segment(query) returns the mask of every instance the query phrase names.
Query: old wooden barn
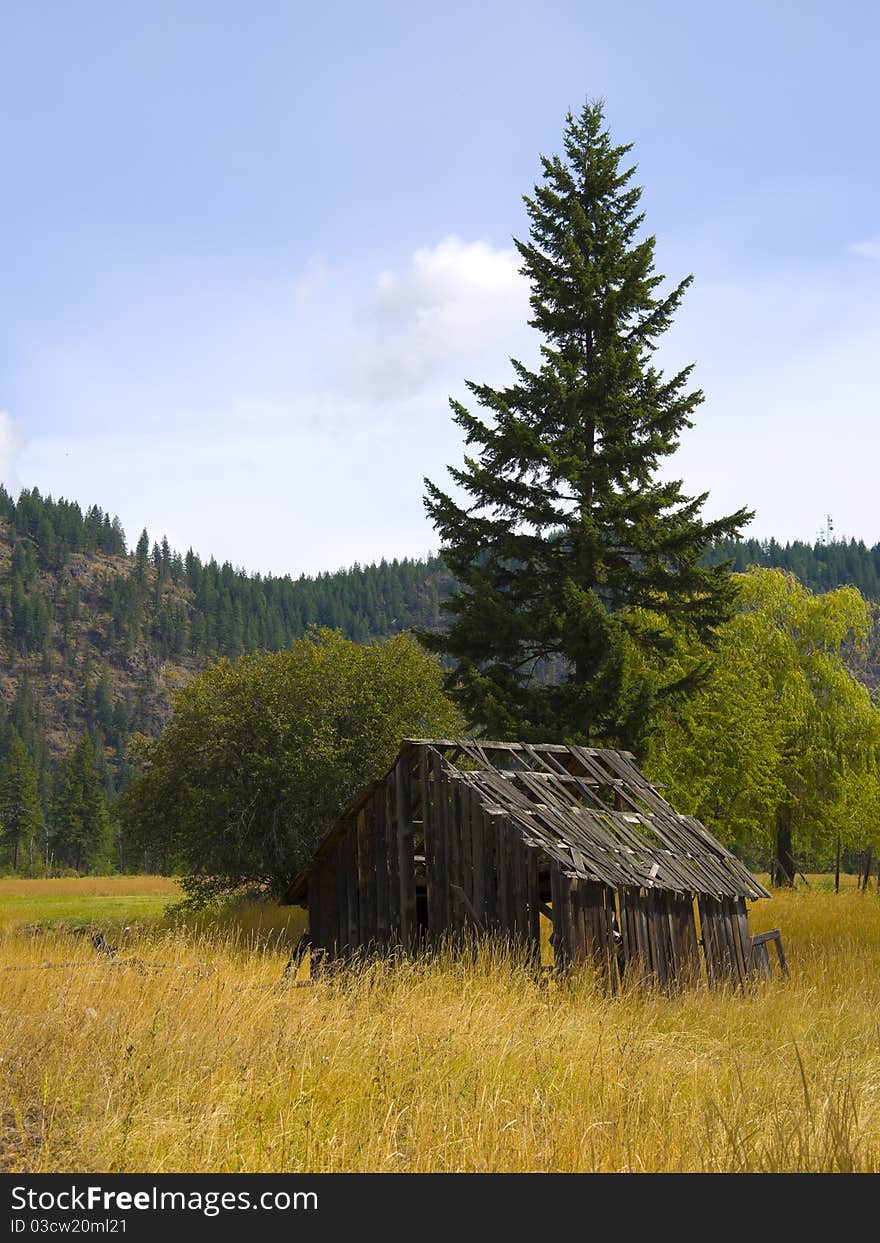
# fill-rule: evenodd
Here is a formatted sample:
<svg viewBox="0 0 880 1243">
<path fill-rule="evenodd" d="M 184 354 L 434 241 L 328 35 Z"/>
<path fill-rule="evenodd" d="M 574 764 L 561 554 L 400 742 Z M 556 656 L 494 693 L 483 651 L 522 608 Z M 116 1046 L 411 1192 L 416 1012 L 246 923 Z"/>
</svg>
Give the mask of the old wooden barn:
<svg viewBox="0 0 880 1243">
<path fill-rule="evenodd" d="M 508 938 L 540 963 L 542 916 L 552 922 L 552 955 L 557 968 L 592 961 L 614 989 L 629 973 L 652 977 L 659 983 L 744 983 L 753 972 L 769 969 L 765 935 L 754 949 L 747 918 L 747 900 L 770 896 L 743 864 L 694 818 L 678 814 L 640 772 L 629 753 L 566 745 L 407 739 L 388 774 L 362 792 L 320 844 L 308 868 L 293 882 L 287 900 L 307 907 L 313 961 L 343 960 L 395 946 L 413 952 L 468 933 Z"/>
</svg>

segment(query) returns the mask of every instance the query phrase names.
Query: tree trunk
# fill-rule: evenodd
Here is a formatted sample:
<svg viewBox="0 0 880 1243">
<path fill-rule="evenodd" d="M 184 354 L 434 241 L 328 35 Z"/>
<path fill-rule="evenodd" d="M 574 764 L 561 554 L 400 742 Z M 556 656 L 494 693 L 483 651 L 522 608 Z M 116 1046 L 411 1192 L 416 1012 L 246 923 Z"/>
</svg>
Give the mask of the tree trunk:
<svg viewBox="0 0 880 1243">
<path fill-rule="evenodd" d="M 17 871 L 18 857 L 19 843 L 16 839 L 13 844 L 12 863 L 13 871 Z"/>
<path fill-rule="evenodd" d="M 782 803 L 777 810 L 776 825 L 776 872 L 775 883 L 780 886 L 794 887 L 796 868 L 792 847 L 792 806 L 788 803 Z"/>
</svg>

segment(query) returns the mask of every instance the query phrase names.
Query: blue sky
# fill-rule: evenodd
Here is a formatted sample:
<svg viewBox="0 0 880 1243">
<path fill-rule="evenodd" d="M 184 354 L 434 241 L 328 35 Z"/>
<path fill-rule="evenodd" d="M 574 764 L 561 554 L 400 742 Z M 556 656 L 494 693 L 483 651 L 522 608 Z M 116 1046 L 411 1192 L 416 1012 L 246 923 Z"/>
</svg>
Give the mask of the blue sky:
<svg viewBox="0 0 880 1243">
<path fill-rule="evenodd" d="M 880 11 L 874 3 L 739 3 L 444 3 L 47 3 L 4 0 L 0 44 L 0 474 L 8 487 L 34 486 L 118 513 L 132 542 L 140 530 L 255 571 L 295 574 L 428 551 L 437 541 L 422 509 L 422 476 L 439 481 L 463 450 L 446 402 L 466 378 L 504 382 L 510 354 L 530 362 L 537 348 L 511 238 L 527 233 L 522 197 L 539 177 L 539 154 L 559 150 L 565 111 L 600 96 L 615 140 L 631 141 L 659 270 L 675 280 L 692 271 L 695 282 L 662 351 L 667 367 L 694 360 L 707 399 L 669 468 L 693 492 L 709 491 L 708 516 L 748 505 L 757 511 L 751 534 L 813 540 L 831 513 L 836 534 L 880 541 L 880 506 L 876 503 L 880 262 L 876 64 Z"/>
</svg>

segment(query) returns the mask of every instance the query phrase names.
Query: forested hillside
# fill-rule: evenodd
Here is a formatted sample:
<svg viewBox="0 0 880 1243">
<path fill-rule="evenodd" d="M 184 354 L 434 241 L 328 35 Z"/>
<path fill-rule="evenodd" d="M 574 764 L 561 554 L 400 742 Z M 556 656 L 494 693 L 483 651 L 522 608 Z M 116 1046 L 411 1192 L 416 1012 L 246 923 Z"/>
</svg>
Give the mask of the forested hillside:
<svg viewBox="0 0 880 1243">
<path fill-rule="evenodd" d="M 229 565 L 170 549 L 166 540 L 151 542 L 144 531 L 130 552 L 120 523 L 94 505 L 84 513 L 77 504 L 24 490 L 16 501 L 0 487 L 0 807 L 37 801 L 29 814 L 55 831 L 60 817 L 71 819 L 72 844 L 65 863 L 83 862 L 83 846 L 73 841 L 79 833 L 100 854 L 108 854 L 107 825 L 76 828 L 78 822 L 94 820 L 97 804 L 88 791 L 94 781 L 110 801 L 130 773 L 130 743 L 133 733 L 157 734 L 168 719 L 173 690 L 214 659 L 259 649 L 280 650 L 314 624 L 336 628 L 357 641 L 440 624 L 439 604 L 448 582 L 441 562 L 436 559 L 394 561 L 306 578 L 250 575 Z M 81 793 L 80 802 L 61 789 L 68 775 Z M 21 794 L 33 778 L 34 798 Z M 34 839 L 33 824 L 22 835 Z"/>
<path fill-rule="evenodd" d="M 705 558 L 710 564 L 730 560 L 735 571 L 741 571 L 755 565 L 770 568 L 781 568 L 793 573 L 814 592 L 826 591 L 842 585 L 854 585 L 867 599 L 880 600 L 880 543 L 868 548 L 861 539 L 818 541 L 813 545 L 798 541 L 782 545 L 775 540 L 761 541 L 751 539 L 739 541 L 721 541 Z"/>
<path fill-rule="evenodd" d="M 315 624 L 338 629 L 356 642 L 391 635 L 415 626 L 431 629 L 444 625 L 441 604 L 453 584 L 440 558 L 393 561 L 309 577 L 261 576 L 170 548 L 166 539 L 152 541 L 144 531 L 130 550 L 120 523 L 95 506 L 83 512 L 77 503 L 43 497 L 36 489 L 22 492 L 16 501 L 0 487 L 0 810 L 13 805 L 68 846 L 63 861 L 74 867 L 95 850 L 112 852 L 106 814 L 90 791 L 95 783 L 110 802 L 130 773 L 132 735 L 158 733 L 169 718 L 173 690 L 214 659 L 260 649 L 281 650 Z M 808 544 L 747 541 L 721 545 L 707 555 L 713 560 L 731 559 L 738 570 L 754 564 L 790 569 L 815 591 L 851 582 L 873 600 L 880 596 L 880 545 L 869 548 L 859 541 Z M 880 682 L 880 653 L 876 648 L 856 672 L 871 686 Z"/>
</svg>

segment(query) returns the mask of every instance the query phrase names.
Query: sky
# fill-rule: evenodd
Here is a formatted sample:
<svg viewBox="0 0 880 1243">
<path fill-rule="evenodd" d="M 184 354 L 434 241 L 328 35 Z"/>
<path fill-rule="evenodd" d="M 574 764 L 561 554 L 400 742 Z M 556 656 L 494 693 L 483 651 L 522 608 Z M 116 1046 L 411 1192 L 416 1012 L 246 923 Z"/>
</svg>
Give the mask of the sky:
<svg viewBox="0 0 880 1243">
<path fill-rule="evenodd" d="M 743 0 L 734 6 L 636 0 L 624 6 L 582 0 L 319 3 L 272 0 L 167 2 L 0 0 L 0 478 L 10 491 L 32 487 L 119 515 L 132 545 L 141 531 L 254 572 L 295 575 L 425 553 L 439 543 L 423 508 L 424 476 L 445 486 L 447 464 L 460 464 L 464 448 L 447 399 L 466 397 L 465 379 L 502 384 L 511 378 L 510 357 L 535 362 L 539 348 L 512 239 L 528 236 L 523 197 L 540 177 L 540 156 L 559 152 L 566 113 L 600 97 L 614 141 L 630 142 L 659 273 L 695 279 L 658 356 L 665 369 L 691 362 L 706 399 L 664 471 L 707 498 L 706 518 L 747 506 L 757 511 L 747 535 L 814 541 L 820 532 L 880 542 L 877 489 L 880 401 L 880 163 L 876 66 L 880 9 L 873 1 Z"/>
</svg>

